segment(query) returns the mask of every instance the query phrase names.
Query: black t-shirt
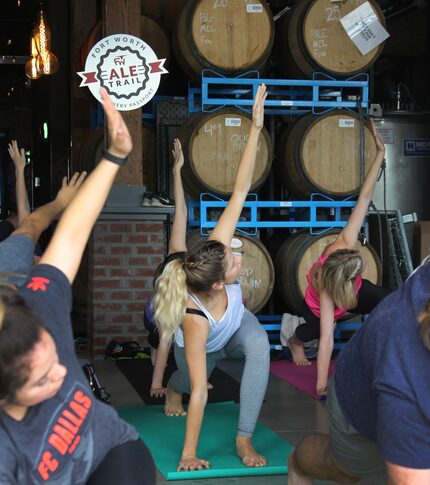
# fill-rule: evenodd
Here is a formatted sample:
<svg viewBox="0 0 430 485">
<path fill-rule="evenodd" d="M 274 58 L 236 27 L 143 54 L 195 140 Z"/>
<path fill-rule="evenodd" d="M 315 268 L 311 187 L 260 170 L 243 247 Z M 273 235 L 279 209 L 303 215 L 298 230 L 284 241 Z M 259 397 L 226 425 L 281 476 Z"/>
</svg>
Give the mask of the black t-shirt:
<svg viewBox="0 0 430 485">
<path fill-rule="evenodd" d="M 364 324 L 338 356 L 336 364 L 336 393 L 341 407 L 348 421 L 366 438 L 377 443 L 379 451 L 385 460 L 404 467 L 418 469 L 430 469 L 430 352 L 424 345 L 420 336 L 420 328 L 417 322 L 418 317 L 425 307 L 430 297 L 430 264 L 426 264 L 418 269 L 399 289 L 381 302 L 370 315 Z"/>
<path fill-rule="evenodd" d="M 47 265 L 38 265 L 33 270 L 26 285 L 19 292 L 33 312 L 40 316 L 55 341 L 60 361 L 68 370 L 65 380 L 57 394 L 52 398 L 30 408 L 22 421 L 17 421 L 0 410 L 0 484 L 23 484 L 27 485 L 47 483 L 57 485 L 84 484 L 106 455 L 110 449 L 121 444 L 138 438 L 136 431 L 121 419 L 113 408 L 94 398 L 75 354 L 70 318 L 72 297 L 70 284 L 64 274 L 55 267 Z"/>
</svg>

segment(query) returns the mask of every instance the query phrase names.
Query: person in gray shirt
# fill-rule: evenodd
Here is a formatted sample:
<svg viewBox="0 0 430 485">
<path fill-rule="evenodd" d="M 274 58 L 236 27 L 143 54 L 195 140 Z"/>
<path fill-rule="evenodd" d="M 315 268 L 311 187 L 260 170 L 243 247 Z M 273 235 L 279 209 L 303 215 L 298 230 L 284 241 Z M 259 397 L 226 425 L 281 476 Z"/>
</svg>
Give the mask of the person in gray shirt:
<svg viewBox="0 0 430 485">
<path fill-rule="evenodd" d="M 68 205 L 48 246 L 39 263 L 32 271 L 23 288 L 17 291 L 10 287 L 0 287 L 0 484 L 16 485 L 20 484 L 91 485 L 128 484 L 155 485 L 155 468 L 151 455 L 135 430 L 120 418 L 112 407 L 96 399 L 90 390 L 74 351 L 70 314 L 72 302 L 70 286 L 76 275 L 88 237 L 105 201 L 120 165 L 125 163 L 132 146 L 130 135 L 121 115 L 116 110 L 103 89 L 101 93 L 111 144 L 100 162 Z"/>
</svg>

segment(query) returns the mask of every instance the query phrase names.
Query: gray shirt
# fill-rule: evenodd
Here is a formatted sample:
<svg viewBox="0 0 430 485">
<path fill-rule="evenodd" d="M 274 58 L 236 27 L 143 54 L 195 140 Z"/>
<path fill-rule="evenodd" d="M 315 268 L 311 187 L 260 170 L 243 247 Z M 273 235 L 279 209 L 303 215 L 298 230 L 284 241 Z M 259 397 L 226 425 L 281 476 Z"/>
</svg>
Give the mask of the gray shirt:
<svg viewBox="0 0 430 485">
<path fill-rule="evenodd" d="M 32 311 L 41 317 L 56 343 L 60 361 L 68 370 L 66 377 L 58 393 L 52 398 L 30 408 L 22 421 L 17 421 L 0 410 L 0 484 L 23 484 L 27 485 L 47 483 L 57 485 L 84 484 L 106 455 L 112 448 L 126 442 L 138 439 L 138 433 L 120 418 L 112 407 L 94 398 L 75 354 L 70 318 L 72 298 L 70 285 L 64 274 L 55 267 L 47 265 L 38 265 L 33 270 L 26 285 L 19 291 Z"/>
</svg>

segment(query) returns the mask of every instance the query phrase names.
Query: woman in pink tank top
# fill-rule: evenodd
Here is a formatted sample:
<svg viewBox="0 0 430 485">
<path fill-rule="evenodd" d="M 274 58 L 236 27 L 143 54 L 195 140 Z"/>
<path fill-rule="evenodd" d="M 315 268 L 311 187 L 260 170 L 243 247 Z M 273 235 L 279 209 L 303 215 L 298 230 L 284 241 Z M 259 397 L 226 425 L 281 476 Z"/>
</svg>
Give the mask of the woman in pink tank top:
<svg viewBox="0 0 430 485">
<path fill-rule="evenodd" d="M 358 241 L 358 236 L 372 198 L 379 172 L 384 159 L 385 149 L 383 142 L 372 122 L 372 132 L 377 149 L 375 158 L 366 176 L 355 207 L 346 225 L 334 241 L 325 248 L 322 254 L 309 270 L 307 274 L 308 286 L 305 293 L 305 303 L 302 316 L 307 322 L 298 326 L 292 338 L 287 342 L 294 361 L 297 365 L 310 365 L 304 353 L 304 343 L 319 338 L 319 348 L 317 360 L 317 376 L 316 391 L 319 396 L 325 396 L 327 387 L 329 366 L 334 344 L 334 322 L 350 310 L 356 313 L 367 314 L 387 295 L 388 291 L 362 278 L 364 263 L 359 251 L 355 248 Z"/>
</svg>

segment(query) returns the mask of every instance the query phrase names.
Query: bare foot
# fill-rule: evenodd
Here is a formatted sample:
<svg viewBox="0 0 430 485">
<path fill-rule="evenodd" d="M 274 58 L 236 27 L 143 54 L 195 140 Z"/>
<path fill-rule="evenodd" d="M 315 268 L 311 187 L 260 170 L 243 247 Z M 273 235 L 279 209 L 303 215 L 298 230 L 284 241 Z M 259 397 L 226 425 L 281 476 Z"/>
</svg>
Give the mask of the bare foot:
<svg viewBox="0 0 430 485">
<path fill-rule="evenodd" d="M 170 416 L 182 416 L 187 415 L 182 405 L 182 394 L 175 392 L 169 385 L 166 392 L 166 396 L 164 409 L 165 415 Z"/>
<path fill-rule="evenodd" d="M 293 338 L 288 339 L 288 347 L 290 350 L 292 355 L 293 361 L 296 365 L 311 365 L 311 362 L 306 358 L 303 345 L 297 344 L 293 336 Z"/>
<path fill-rule="evenodd" d="M 214 388 L 214 386 L 209 382 L 207 382 L 207 389 L 209 390 Z"/>
<path fill-rule="evenodd" d="M 251 438 L 242 436 L 236 436 L 236 448 L 238 456 L 242 459 L 242 463 L 248 467 L 261 467 L 266 465 L 267 461 L 265 457 L 257 453 L 254 448 L 252 444 Z"/>
</svg>

